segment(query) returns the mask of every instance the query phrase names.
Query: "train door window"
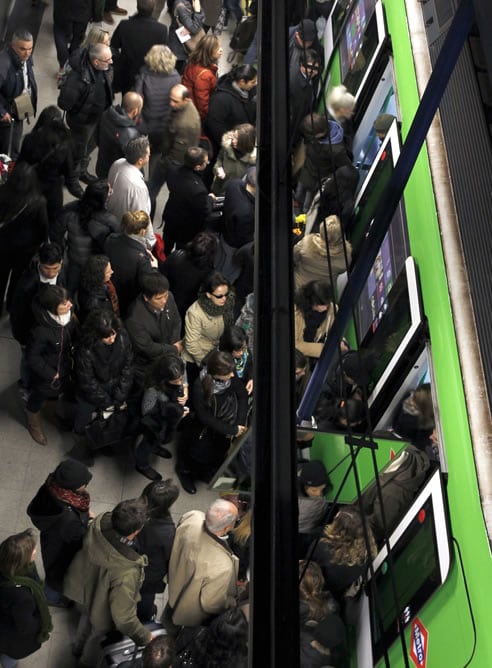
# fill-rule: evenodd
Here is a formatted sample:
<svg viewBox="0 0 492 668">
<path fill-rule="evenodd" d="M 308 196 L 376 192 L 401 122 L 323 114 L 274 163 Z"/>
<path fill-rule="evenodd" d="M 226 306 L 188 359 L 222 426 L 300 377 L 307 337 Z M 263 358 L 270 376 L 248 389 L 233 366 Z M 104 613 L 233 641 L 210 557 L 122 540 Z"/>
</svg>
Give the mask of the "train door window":
<svg viewBox="0 0 492 668">
<path fill-rule="evenodd" d="M 358 0 L 353 7 L 343 31 L 340 40 L 340 68 L 341 80 L 347 88 L 357 99 L 362 91 L 381 52 L 386 41 L 386 30 L 384 22 L 384 14 L 381 0 Z"/>
<path fill-rule="evenodd" d="M 385 136 L 391 126 L 391 117 L 398 118 L 398 113 L 394 82 L 393 63 L 390 58 L 366 110 L 358 110 L 357 114 L 361 117 L 353 142 L 354 164 L 359 170 L 360 177 L 356 192 L 360 191 L 375 160 Z M 385 132 L 375 132 L 374 123 L 378 117 L 386 122 Z"/>
<path fill-rule="evenodd" d="M 369 575 L 369 583 L 360 603 L 357 631 L 357 651 L 359 668 L 368 668 L 375 665 L 398 636 L 399 628 L 407 626 L 429 599 L 446 580 L 450 566 L 450 550 L 448 521 L 440 471 L 436 470 L 389 539 L 392 552 L 392 564 L 400 610 L 396 610 L 392 588 L 392 579 L 386 544 L 380 551 L 373 563 L 374 581 Z"/>
<path fill-rule="evenodd" d="M 325 64 L 328 65 L 334 49 L 334 46 L 339 36 L 341 28 L 350 4 L 349 0 L 336 0 L 334 3 L 328 18 L 326 21 L 323 37 L 324 56 Z"/>
<path fill-rule="evenodd" d="M 389 128 L 367 173 L 366 179 L 355 200 L 354 213 L 347 230 L 347 235 L 352 245 L 353 257 L 357 257 L 357 252 L 369 229 L 382 194 L 390 179 L 400 154 L 400 142 L 397 124 L 395 120 Z M 407 237 L 403 198 L 395 213 L 397 223 L 401 228 L 401 243 L 407 251 L 409 246 Z M 403 258 L 403 262 L 408 253 L 406 252 Z"/>
</svg>

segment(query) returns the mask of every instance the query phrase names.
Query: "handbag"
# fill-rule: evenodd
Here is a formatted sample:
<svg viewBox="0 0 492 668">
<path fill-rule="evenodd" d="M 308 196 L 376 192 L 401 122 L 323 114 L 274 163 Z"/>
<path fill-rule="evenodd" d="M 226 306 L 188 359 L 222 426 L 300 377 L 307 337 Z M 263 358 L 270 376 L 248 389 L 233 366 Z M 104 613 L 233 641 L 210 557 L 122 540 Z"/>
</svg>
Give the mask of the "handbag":
<svg viewBox="0 0 492 668">
<path fill-rule="evenodd" d="M 27 92 L 25 92 L 20 95 L 14 98 L 13 103 L 16 118 L 21 121 L 25 119 L 29 121 L 29 117 L 30 118 L 34 116 L 34 110 L 30 94 Z"/>
<path fill-rule="evenodd" d="M 185 49 L 189 54 L 195 49 L 200 41 L 206 34 L 202 27 L 198 32 L 193 35 L 190 34 L 190 38 L 183 43 Z"/>
<path fill-rule="evenodd" d="M 128 422 L 128 411 L 125 409 L 114 409 L 110 411 L 98 411 L 95 417 L 90 424 L 86 426 L 85 430 L 89 445 L 92 450 L 102 449 L 101 448 L 119 445 L 120 441 L 124 439 L 126 429 Z"/>
</svg>

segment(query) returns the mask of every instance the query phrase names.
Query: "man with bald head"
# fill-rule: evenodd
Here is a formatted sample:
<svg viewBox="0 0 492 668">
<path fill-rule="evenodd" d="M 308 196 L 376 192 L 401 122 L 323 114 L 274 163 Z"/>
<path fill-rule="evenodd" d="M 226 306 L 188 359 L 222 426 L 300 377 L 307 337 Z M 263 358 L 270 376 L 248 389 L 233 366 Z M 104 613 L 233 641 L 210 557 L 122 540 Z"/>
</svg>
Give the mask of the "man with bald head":
<svg viewBox="0 0 492 668">
<path fill-rule="evenodd" d="M 121 104 L 111 106 L 103 113 L 100 121 L 98 133 L 98 157 L 96 165 L 96 173 L 99 178 L 107 178 L 109 170 L 113 162 L 123 157 L 125 149 L 129 141 L 140 136 L 140 132 L 137 126 L 143 105 L 143 97 L 136 92 L 130 91 L 123 96 Z"/>
<path fill-rule="evenodd" d="M 223 499 L 219 499 L 211 504 L 206 513 L 199 511 L 190 511 L 182 516 L 177 527 L 168 570 L 169 600 L 164 613 L 164 623 L 169 632 L 174 633 L 181 626 L 200 626 L 236 605 L 238 570 L 238 559 L 232 551 L 227 540 L 228 534 L 234 527 L 238 516 L 237 507 L 232 503 Z"/>
<path fill-rule="evenodd" d="M 199 114 L 190 96 L 188 89 L 182 84 L 177 84 L 170 89 L 170 106 L 171 112 L 163 133 L 161 144 L 161 154 L 152 171 L 149 182 L 149 190 L 153 208 L 159 192 L 166 180 L 170 171 L 177 171 L 184 163 L 184 158 L 187 148 L 198 145 L 201 132 L 201 122 Z"/>
</svg>

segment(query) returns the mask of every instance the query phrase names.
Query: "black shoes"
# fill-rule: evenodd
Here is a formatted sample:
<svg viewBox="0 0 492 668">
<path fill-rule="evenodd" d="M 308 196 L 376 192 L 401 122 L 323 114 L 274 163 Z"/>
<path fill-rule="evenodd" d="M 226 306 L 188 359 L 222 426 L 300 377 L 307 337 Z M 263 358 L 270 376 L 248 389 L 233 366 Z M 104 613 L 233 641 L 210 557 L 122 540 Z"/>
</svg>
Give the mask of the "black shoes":
<svg viewBox="0 0 492 668">
<path fill-rule="evenodd" d="M 167 448 L 160 446 L 159 447 L 155 452 L 156 455 L 162 458 L 168 459 L 172 458 L 172 454 Z"/>
<path fill-rule="evenodd" d="M 97 176 L 93 175 L 86 171 L 80 174 L 79 179 L 79 180 L 87 185 L 91 183 L 93 183 L 98 180 Z"/>
<path fill-rule="evenodd" d="M 155 469 L 150 466 L 141 467 L 136 464 L 135 468 L 138 472 L 152 481 L 157 481 L 162 480 L 162 476 Z"/>
<path fill-rule="evenodd" d="M 184 491 L 190 494 L 196 494 L 196 488 L 193 479 L 189 473 L 183 472 L 180 473 L 176 472 L 179 480 Z"/>
</svg>

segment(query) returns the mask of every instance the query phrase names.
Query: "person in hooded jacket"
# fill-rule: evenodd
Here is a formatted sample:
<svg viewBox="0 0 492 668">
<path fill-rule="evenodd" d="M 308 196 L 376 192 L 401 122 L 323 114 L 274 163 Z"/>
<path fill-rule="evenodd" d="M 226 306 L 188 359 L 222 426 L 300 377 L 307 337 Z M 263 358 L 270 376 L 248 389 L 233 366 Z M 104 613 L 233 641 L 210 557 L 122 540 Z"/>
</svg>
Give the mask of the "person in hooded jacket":
<svg viewBox="0 0 492 668">
<path fill-rule="evenodd" d="M 132 347 L 128 334 L 115 314 L 108 311 L 93 311 L 88 316 L 82 328 L 80 345 L 77 350 L 75 363 L 77 407 L 74 430 L 76 434 L 82 435 L 86 426 L 91 422 L 93 412 L 111 407 L 119 408 L 125 404 L 129 398 L 132 389 L 134 376 Z"/>
<path fill-rule="evenodd" d="M 39 489 L 27 508 L 27 513 L 34 525 L 40 532 L 41 550 L 45 575 L 45 591 L 49 605 L 67 608 L 68 602 L 62 594 L 64 576 L 76 552 L 80 549 L 90 521 L 93 516 L 89 509 L 90 497 L 86 488 L 92 477 L 91 473 L 85 465 L 72 459 L 66 459 L 59 464 Z"/>
<path fill-rule="evenodd" d="M 256 165 L 256 131 L 254 126 L 249 123 L 245 123 L 237 126 L 223 135 L 219 153 L 213 169 L 215 178 L 212 187 L 212 191 L 215 195 L 219 196 L 224 194 L 226 183 L 232 179 L 241 179 L 246 175 L 248 168 Z"/>
<path fill-rule="evenodd" d="M 48 441 L 41 424 L 41 409 L 46 399 L 56 399 L 70 387 L 73 364 L 73 346 L 77 331 L 78 325 L 72 314 L 72 304 L 65 289 L 55 285 L 43 285 L 33 303 L 33 309 L 36 325 L 31 332 L 26 352 L 30 381 L 30 393 L 26 404 L 27 428 L 33 440 L 42 445 L 47 445 Z"/>
<path fill-rule="evenodd" d="M 216 89 L 210 98 L 208 112 L 205 121 L 205 131 L 215 147 L 216 153 L 219 150 L 224 133 L 243 123 L 256 124 L 256 98 L 254 91 L 257 84 L 257 71 L 253 66 L 241 64 L 236 66 L 228 73 L 220 77 Z"/>
</svg>

